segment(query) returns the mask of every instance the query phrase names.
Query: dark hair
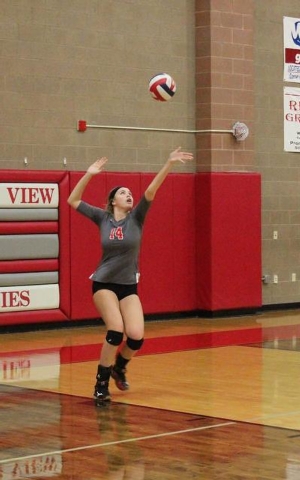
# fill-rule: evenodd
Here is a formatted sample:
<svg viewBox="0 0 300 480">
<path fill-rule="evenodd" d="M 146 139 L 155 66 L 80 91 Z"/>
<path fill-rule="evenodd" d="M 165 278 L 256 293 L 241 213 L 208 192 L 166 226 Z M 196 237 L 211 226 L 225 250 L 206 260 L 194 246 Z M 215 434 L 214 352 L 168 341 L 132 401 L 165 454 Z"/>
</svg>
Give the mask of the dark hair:
<svg viewBox="0 0 300 480">
<path fill-rule="evenodd" d="M 107 200 L 106 210 L 110 212 L 111 213 L 113 213 L 113 209 L 112 202 L 114 198 L 116 193 L 122 186 L 116 186 L 110 191 L 108 195 Z"/>
</svg>

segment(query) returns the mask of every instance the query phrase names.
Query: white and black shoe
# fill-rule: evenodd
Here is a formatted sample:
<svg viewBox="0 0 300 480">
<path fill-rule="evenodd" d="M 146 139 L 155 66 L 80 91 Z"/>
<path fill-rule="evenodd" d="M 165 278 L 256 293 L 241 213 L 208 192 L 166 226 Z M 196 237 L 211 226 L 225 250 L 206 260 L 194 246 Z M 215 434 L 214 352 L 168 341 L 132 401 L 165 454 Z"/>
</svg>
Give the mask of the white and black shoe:
<svg viewBox="0 0 300 480">
<path fill-rule="evenodd" d="M 109 382 L 107 381 L 99 381 L 97 380 L 95 387 L 94 394 L 94 398 L 96 405 L 100 405 L 107 402 L 110 402 L 111 400 L 109 389 L 108 390 Z"/>
</svg>

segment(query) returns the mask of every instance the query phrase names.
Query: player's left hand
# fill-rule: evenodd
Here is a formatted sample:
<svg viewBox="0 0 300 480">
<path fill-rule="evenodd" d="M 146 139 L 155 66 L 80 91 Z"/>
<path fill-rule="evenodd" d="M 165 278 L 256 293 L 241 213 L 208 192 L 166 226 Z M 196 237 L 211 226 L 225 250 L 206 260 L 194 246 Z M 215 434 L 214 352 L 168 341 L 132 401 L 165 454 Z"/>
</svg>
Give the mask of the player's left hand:
<svg viewBox="0 0 300 480">
<path fill-rule="evenodd" d="M 193 154 L 189 152 L 185 152 L 181 151 L 181 147 L 178 147 L 177 149 L 170 153 L 168 161 L 172 163 L 174 163 L 178 161 L 184 163 L 187 161 L 190 161 L 194 159 Z"/>
</svg>

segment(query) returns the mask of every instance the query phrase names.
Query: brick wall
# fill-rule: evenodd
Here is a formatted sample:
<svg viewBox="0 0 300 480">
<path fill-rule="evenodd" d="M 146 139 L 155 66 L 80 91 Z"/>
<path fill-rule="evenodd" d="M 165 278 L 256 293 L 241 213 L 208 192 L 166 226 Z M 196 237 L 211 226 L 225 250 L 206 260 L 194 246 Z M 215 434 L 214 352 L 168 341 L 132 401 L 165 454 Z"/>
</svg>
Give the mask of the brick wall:
<svg viewBox="0 0 300 480">
<path fill-rule="evenodd" d="M 254 0 L 236 1 L 218 1 L 196 0 L 196 117 L 197 129 L 229 130 L 236 121 L 244 122 L 250 129 L 250 135 L 245 142 L 237 142 L 231 134 L 197 134 L 197 166 L 199 171 L 231 171 L 243 169 L 249 170 L 254 168 L 254 145 L 253 128 L 254 106 L 254 70 L 253 66 L 254 18 Z"/>
<path fill-rule="evenodd" d="M 77 120 L 84 119 L 90 124 L 181 129 L 194 129 L 194 2 L 178 0 L 127 1 L 117 0 L 77 0 L 71 1 L 49 0 L 24 0 L 17 2 L 1 0 L 1 51 L 0 96 L 1 104 L 0 127 L 0 168 L 24 168 L 24 158 L 28 158 L 28 169 L 64 169 L 63 158 L 67 158 L 67 169 L 81 170 L 101 155 L 105 155 L 110 159 L 107 169 L 122 171 L 156 171 L 165 160 L 170 150 L 180 145 L 190 150 L 194 150 L 194 136 L 187 134 L 107 130 L 90 129 L 82 135 L 76 131 Z M 177 93 L 173 100 L 164 104 L 154 101 L 148 92 L 148 81 L 154 75 L 163 71 L 170 73 L 177 81 Z M 194 165 L 181 165 L 180 171 L 194 171 Z"/>
<path fill-rule="evenodd" d="M 263 274 L 270 275 L 272 280 L 274 275 L 278 275 L 278 284 L 271 283 L 263 286 L 263 304 L 274 304 L 299 303 L 300 299 L 300 191 L 299 187 L 300 171 L 300 157 L 299 153 L 284 152 L 283 121 L 283 89 L 285 85 L 300 88 L 299 83 L 289 84 L 283 81 L 283 16 L 299 18 L 299 3 L 295 1 L 287 2 L 280 0 L 267 0 L 263 2 L 256 2 L 255 15 L 256 32 L 255 41 L 255 150 L 257 169 L 262 174 L 263 182 L 262 227 Z M 296 282 L 292 281 L 292 273 L 296 273 Z M 273 238 L 273 232 L 277 232 L 278 240 Z"/>
</svg>

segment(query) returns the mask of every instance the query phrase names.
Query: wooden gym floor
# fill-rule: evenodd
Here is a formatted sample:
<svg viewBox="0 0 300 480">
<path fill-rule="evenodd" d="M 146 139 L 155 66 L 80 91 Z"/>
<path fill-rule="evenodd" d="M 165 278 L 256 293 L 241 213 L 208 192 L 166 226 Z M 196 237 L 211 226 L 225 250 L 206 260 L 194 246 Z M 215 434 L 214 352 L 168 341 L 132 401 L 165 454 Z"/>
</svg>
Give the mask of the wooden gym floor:
<svg viewBox="0 0 300 480">
<path fill-rule="evenodd" d="M 0 480 L 25 479 L 123 480 L 226 479 L 299 480 L 300 474 L 300 311 L 266 313 L 245 317 L 214 319 L 189 318 L 146 323 L 146 340 L 142 350 L 129 365 L 128 376 L 131 386 L 129 392 L 120 392 L 111 384 L 112 402 L 108 407 L 96 408 L 93 403 L 92 395 L 100 347 L 106 334 L 103 325 L 21 333 L 1 333 L 0 356 Z"/>
</svg>

